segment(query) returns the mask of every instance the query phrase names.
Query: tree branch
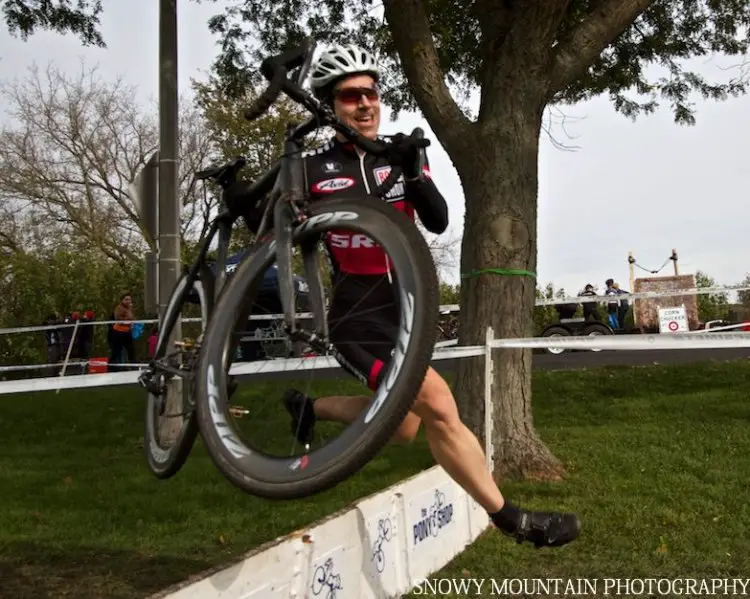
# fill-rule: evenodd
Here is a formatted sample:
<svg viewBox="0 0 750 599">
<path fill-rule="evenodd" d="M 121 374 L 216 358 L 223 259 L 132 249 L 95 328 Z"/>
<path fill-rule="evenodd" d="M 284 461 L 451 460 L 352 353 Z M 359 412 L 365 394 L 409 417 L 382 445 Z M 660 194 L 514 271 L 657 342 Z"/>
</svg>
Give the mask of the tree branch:
<svg viewBox="0 0 750 599">
<path fill-rule="evenodd" d="M 567 38 L 560 41 L 550 67 L 550 76 L 549 97 L 551 97 L 583 75 L 591 63 L 595 61 L 606 47 L 633 24 L 637 17 L 652 5 L 656 0 L 607 0 L 601 2 L 599 6 L 569 34 Z"/>
<path fill-rule="evenodd" d="M 453 155 L 459 155 L 466 144 L 471 123 L 453 99 L 445 82 L 445 76 L 441 68 L 426 13 L 423 0 L 383 0 L 384 12 L 390 28 L 394 44 L 402 61 L 405 73 L 412 86 L 412 92 L 426 119 L 444 147 Z"/>
<path fill-rule="evenodd" d="M 546 97 L 547 79 L 530 75 L 542 65 L 548 64 L 552 41 L 557 37 L 560 25 L 569 9 L 571 0 L 537 0 L 536 2 L 516 3 L 493 3 L 478 14 L 482 30 L 481 48 L 483 69 L 480 99 L 479 121 L 483 127 L 494 127 L 501 120 L 506 118 L 508 86 L 513 86 L 522 102 L 538 102 Z M 514 82 L 510 85 L 508 78 L 515 74 Z"/>
</svg>

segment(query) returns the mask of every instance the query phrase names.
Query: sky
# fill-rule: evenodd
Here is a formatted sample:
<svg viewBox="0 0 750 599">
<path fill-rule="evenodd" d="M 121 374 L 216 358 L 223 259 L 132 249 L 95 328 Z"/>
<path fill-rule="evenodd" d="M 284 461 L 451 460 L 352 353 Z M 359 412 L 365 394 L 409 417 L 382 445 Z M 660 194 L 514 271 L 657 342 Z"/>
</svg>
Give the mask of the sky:
<svg viewBox="0 0 750 599">
<path fill-rule="evenodd" d="M 553 126 L 553 136 L 575 150 L 560 150 L 543 134 L 539 158 L 538 285 L 551 283 L 574 294 L 589 282 L 603 290 L 605 280 L 611 277 L 628 287 L 628 252 L 632 251 L 638 264 L 649 270 L 659 268 L 676 248 L 681 274 L 705 271 L 720 284 L 738 284 L 750 271 L 748 264 L 750 205 L 746 195 L 750 182 L 747 145 L 750 131 L 750 96 L 717 102 L 694 99 L 698 123 L 692 127 L 676 126 L 668 106 L 633 122 L 616 112 L 606 96 L 565 109 L 566 127 Z M 107 0 L 100 27 L 108 49 L 84 48 L 76 37 L 40 32 L 23 42 L 0 27 L 0 81 L 24 76 L 31 65 L 45 66 L 51 62 L 64 71 L 80 72 L 82 60 L 113 80 L 120 77 L 137 88 L 144 103 L 158 99 L 158 3 L 154 0 Z M 219 48 L 207 25 L 208 18 L 220 11 L 223 1 L 199 3 L 183 0 L 178 5 L 179 92 L 188 94 L 191 79 L 204 79 Z M 449 204 L 450 236 L 463 234 L 464 196 L 455 167 L 420 114 L 405 114 L 392 124 L 385 109 L 382 119 L 382 133 L 407 132 L 420 125 L 432 140 L 429 154 L 434 179 Z M 732 74 L 727 69 L 739 60 L 716 56 L 696 63 L 696 69 L 723 82 Z M 447 275 L 450 282 L 459 282 L 458 266 Z M 659 274 L 672 274 L 671 262 Z"/>
</svg>

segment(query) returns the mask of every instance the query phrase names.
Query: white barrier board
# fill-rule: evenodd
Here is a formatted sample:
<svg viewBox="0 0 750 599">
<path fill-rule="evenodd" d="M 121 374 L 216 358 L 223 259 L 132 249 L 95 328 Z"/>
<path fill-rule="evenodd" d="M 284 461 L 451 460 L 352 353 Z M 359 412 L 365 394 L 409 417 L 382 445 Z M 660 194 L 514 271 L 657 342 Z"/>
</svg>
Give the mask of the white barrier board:
<svg viewBox="0 0 750 599">
<path fill-rule="evenodd" d="M 490 523 L 487 515 L 438 465 L 428 470 L 358 502 L 350 509 L 281 539 L 251 554 L 241 562 L 196 581 L 186 583 L 152 596 L 153 599 L 392 599 L 407 593 L 422 579 L 444 566 L 482 533 Z"/>
</svg>

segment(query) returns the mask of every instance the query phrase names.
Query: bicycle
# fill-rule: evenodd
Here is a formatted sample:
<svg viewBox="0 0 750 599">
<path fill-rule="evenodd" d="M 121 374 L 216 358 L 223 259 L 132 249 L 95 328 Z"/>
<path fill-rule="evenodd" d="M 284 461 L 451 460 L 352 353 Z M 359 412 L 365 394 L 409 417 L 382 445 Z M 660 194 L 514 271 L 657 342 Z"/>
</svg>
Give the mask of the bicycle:
<svg viewBox="0 0 750 599">
<path fill-rule="evenodd" d="M 202 333 L 208 325 L 215 301 L 226 283 L 228 251 L 233 226 L 239 216 L 229 206 L 230 200 L 226 193 L 236 181 L 238 174 L 247 162 L 244 158 L 238 157 L 225 164 L 200 171 L 193 176 L 198 181 L 214 181 L 221 189 L 219 213 L 211 222 L 207 235 L 193 264 L 184 269 L 171 294 L 165 311 L 160 320 L 159 333 L 154 354 L 137 382 L 148 391 L 144 438 L 148 468 L 158 478 L 165 479 L 174 476 L 184 464 L 197 437 L 198 429 L 192 388 L 183 386 L 193 382 L 200 346 Z M 201 333 L 194 338 L 173 339 L 173 333 L 181 309 L 190 304 L 199 304 Z M 175 418 L 184 417 L 173 444 L 165 445 L 159 438 L 159 418 Z M 254 193 L 261 194 L 271 189 L 276 170 L 272 169 L 254 185 Z M 166 413 L 169 390 L 182 395 L 181 411 Z M 211 270 L 207 256 L 217 232 L 219 236 L 217 258 L 215 262 L 216 274 Z M 172 342 L 176 347 L 176 351 L 168 352 Z"/>
<path fill-rule="evenodd" d="M 322 127 L 330 127 L 370 154 L 387 157 L 394 146 L 388 142 L 368 140 L 338 120 L 333 111 L 301 87 L 311 65 L 316 42 L 307 37 L 299 46 L 263 61 L 259 69 L 270 84 L 244 116 L 252 121 L 266 112 L 282 92 L 308 110 L 312 116 L 301 124 L 288 125 L 281 159 L 244 194 L 248 206 L 263 205 L 252 248 L 235 270 L 231 279 L 215 293 L 216 302 L 210 307 L 210 319 L 204 329 L 196 362 L 189 368 L 195 381 L 194 410 L 201 439 L 215 466 L 231 483 L 247 493 L 271 499 L 291 499 L 305 497 L 331 488 L 365 465 L 385 445 L 411 407 L 429 366 L 437 328 L 438 294 L 437 275 L 427 243 L 413 222 L 383 201 L 368 201 L 364 198 L 334 198 L 310 204 L 304 194 L 302 154 L 304 137 Z M 334 443 L 301 455 L 273 457 L 245 445 L 228 418 L 233 413 L 228 403 L 232 393 L 233 332 L 246 321 L 266 269 L 277 259 L 279 293 L 281 301 L 284 329 L 291 341 L 321 355 L 332 357 L 357 379 L 366 383 L 370 374 L 357 371 L 334 346 L 329 337 L 324 287 L 318 266 L 318 244 L 330 232 L 348 228 L 382 246 L 392 263 L 400 318 L 398 339 L 380 386 L 376 389 L 370 404 Z M 299 247 L 308 288 L 310 324 L 303 326 L 296 316 L 292 279 L 292 247 Z M 383 197 L 402 177 L 402 169 L 396 165 L 373 195 Z M 429 144 L 416 129 L 408 139 L 419 142 L 416 147 L 425 147 Z M 194 264 L 185 279 L 197 281 L 199 268 Z M 288 76 L 297 68 L 297 77 Z M 193 443 L 194 435 L 184 442 Z"/>
</svg>

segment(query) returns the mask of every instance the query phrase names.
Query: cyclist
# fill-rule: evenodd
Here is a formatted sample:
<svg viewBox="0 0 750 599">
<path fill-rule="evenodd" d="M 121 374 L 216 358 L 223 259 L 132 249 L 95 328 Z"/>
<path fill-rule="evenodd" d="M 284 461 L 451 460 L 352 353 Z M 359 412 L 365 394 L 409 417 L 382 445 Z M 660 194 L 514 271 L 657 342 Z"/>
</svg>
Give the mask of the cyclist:
<svg viewBox="0 0 750 599">
<path fill-rule="evenodd" d="M 529 541 L 538 547 L 564 545 L 579 536 L 580 522 L 574 514 L 534 512 L 513 505 L 504 499 L 486 466 L 485 457 L 477 439 L 460 420 L 455 400 L 448 385 L 436 371 L 430 367 L 412 408 L 397 431 L 397 439 L 407 442 L 414 439 L 422 422 L 433 455 L 439 465 L 484 508 L 497 528 L 518 542 Z M 380 248 L 355 235 L 343 234 L 328 237 L 328 250 L 334 266 L 334 289 L 329 316 L 331 339 L 346 359 L 361 371 L 369 374 L 366 384 L 375 389 L 395 343 L 398 313 L 388 261 Z M 397 210 L 404 212 L 413 220 L 415 212 L 428 230 L 441 234 L 448 226 L 447 204 L 432 181 L 428 165 L 417 173 L 417 149 L 398 135 L 391 138 L 398 148 L 389 161 L 366 154 L 338 134 L 321 147 L 304 154 L 308 193 L 311 201 L 320 201 L 340 195 L 370 195 L 387 176 L 393 163 L 401 166 L 404 174 L 384 199 Z M 321 55 L 311 71 L 311 87 L 320 101 L 329 103 L 343 122 L 370 139 L 379 138 L 380 110 L 379 72 L 376 60 L 368 51 L 352 45 L 331 47 Z M 316 420 L 327 420 L 351 423 L 371 399 L 365 396 L 311 398 L 293 389 L 285 394 L 284 403 L 292 418 L 292 432 L 303 445 L 312 441 Z"/>
</svg>

